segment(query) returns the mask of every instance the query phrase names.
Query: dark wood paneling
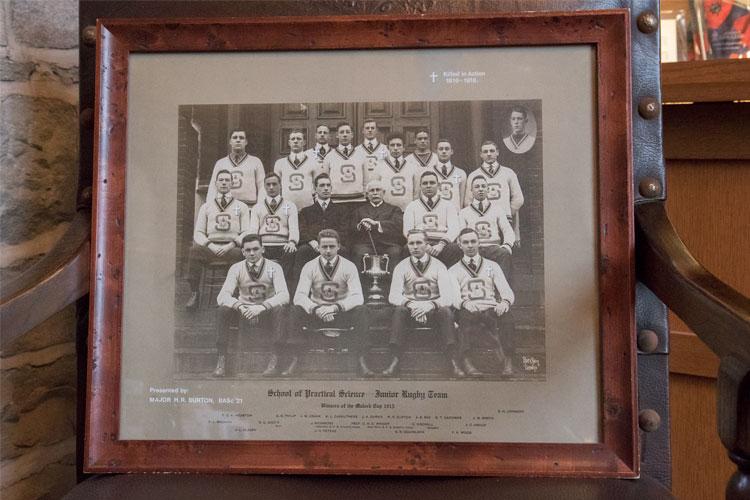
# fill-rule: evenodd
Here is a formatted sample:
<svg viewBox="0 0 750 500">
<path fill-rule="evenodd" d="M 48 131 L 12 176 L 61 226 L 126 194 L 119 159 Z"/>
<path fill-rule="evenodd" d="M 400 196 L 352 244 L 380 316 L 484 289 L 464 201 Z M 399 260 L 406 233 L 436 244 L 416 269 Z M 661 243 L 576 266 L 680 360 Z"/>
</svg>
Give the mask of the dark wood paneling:
<svg viewBox="0 0 750 500">
<path fill-rule="evenodd" d="M 735 469 L 718 437 L 716 417 L 716 379 L 673 373 L 670 376 L 670 403 L 672 431 L 671 435 L 673 483 L 673 495 L 682 500 L 718 500 L 723 499 L 727 481 Z"/>
<path fill-rule="evenodd" d="M 711 378 L 715 380 L 717 377 L 719 366 L 719 359 L 694 333 L 677 331 L 672 329 L 670 333 L 670 372 L 680 374 Z"/>
<path fill-rule="evenodd" d="M 750 160 L 750 103 L 728 103 L 699 103 L 683 105 L 663 105 L 664 155 L 667 160 L 677 159 L 688 160 Z"/>
</svg>

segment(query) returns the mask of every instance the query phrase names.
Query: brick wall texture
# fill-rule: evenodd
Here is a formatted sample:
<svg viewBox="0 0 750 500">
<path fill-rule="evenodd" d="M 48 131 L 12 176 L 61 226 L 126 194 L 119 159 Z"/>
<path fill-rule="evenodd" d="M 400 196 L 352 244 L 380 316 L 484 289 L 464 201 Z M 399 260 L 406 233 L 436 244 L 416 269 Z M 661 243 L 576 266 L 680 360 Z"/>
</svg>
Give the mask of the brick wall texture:
<svg viewBox="0 0 750 500">
<path fill-rule="evenodd" d="M 23 271 L 51 248 L 64 231 L 74 212 L 78 163 L 78 5 L 76 0 L 0 0 L 0 285 Z M 61 312 L 0 350 L 0 498 L 7 499 L 59 498 L 75 484 L 76 363 L 75 354 L 75 311 L 72 307 Z"/>
</svg>

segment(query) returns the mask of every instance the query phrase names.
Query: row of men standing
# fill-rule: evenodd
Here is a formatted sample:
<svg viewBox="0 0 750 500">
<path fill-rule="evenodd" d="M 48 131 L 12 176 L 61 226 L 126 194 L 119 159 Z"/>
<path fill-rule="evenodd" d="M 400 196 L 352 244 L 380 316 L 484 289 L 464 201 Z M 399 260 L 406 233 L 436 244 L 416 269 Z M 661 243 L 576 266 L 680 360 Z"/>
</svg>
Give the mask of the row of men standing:
<svg viewBox="0 0 750 500">
<path fill-rule="evenodd" d="M 221 238 L 221 234 L 209 235 L 213 220 L 226 220 L 226 211 L 240 217 L 244 212 L 236 200 L 254 209 L 244 227 L 245 231 L 263 235 L 263 245 L 269 247 L 268 257 L 282 261 L 291 283 L 305 263 L 317 255 L 315 238 L 319 229 L 334 228 L 341 234 L 345 252 L 358 264 L 365 253 L 386 252 L 395 263 L 403 254 L 404 237 L 410 228 L 421 228 L 428 232 L 431 253 L 451 266 L 461 255 L 453 241 L 462 227 L 475 227 L 480 233 L 483 255 L 500 263 L 506 273 L 510 271 L 509 258 L 520 239 L 518 211 L 525 200 L 514 171 L 497 163 L 497 145 L 488 141 L 481 146 L 482 165 L 470 174 L 450 162 L 453 148 L 447 139 L 438 140 L 436 154 L 431 151 L 429 134 L 425 131 L 417 132 L 415 152 L 403 158 L 404 140 L 398 133 L 388 137 L 388 147 L 377 140 L 377 123 L 368 120 L 363 129 L 365 142 L 353 147 L 351 126 L 344 122 L 337 127 L 338 147 L 328 145 L 328 126 L 317 127 L 315 148 L 304 151 L 305 140 L 302 132 L 292 131 L 289 135 L 290 154 L 277 161 L 269 181 L 273 186 L 265 187 L 265 175 L 261 160 L 246 153 L 245 131 L 235 129 L 230 135 L 231 153 L 215 163 L 205 204 L 199 212 L 195 228 L 195 243 L 202 248 L 194 249 L 192 257 L 198 265 L 214 256 L 223 257 L 221 250 L 210 244 L 212 239 Z M 382 191 L 381 199 L 365 202 L 369 180 L 380 180 Z M 218 174 L 223 171 L 230 174 L 230 195 L 219 195 Z M 192 304 L 196 299 L 198 266 L 191 266 Z M 315 179 L 321 173 L 327 174 L 328 178 Z M 421 175 L 428 172 L 434 174 L 425 179 Z M 234 205 L 221 208 L 230 200 Z"/>
</svg>

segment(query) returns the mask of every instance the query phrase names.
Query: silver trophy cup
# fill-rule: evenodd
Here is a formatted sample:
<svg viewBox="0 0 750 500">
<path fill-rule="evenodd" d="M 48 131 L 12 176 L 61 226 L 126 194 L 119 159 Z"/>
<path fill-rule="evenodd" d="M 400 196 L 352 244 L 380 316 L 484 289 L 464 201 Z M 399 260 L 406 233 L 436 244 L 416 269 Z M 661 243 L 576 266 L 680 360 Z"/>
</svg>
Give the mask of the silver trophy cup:
<svg viewBox="0 0 750 500">
<path fill-rule="evenodd" d="M 386 303 L 383 291 L 379 284 L 380 280 L 390 273 L 388 272 L 389 260 L 388 254 L 377 255 L 364 254 L 363 259 L 363 274 L 370 276 L 372 283 L 368 291 L 368 298 L 367 303 L 370 305 L 382 305 Z"/>
</svg>

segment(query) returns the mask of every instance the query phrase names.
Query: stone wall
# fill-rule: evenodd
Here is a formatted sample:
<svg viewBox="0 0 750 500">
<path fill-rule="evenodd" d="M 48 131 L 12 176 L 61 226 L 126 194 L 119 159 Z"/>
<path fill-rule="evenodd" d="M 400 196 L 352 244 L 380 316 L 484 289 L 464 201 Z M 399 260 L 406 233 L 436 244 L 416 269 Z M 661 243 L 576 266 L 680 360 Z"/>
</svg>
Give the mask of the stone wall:
<svg viewBox="0 0 750 500">
<path fill-rule="evenodd" d="M 78 133 L 78 5 L 76 0 L 0 0 L 0 284 L 17 275 L 50 249 L 66 229 L 75 209 Z M 75 356 L 75 311 L 72 307 L 57 314 L 0 351 L 0 495 L 3 499 L 58 498 L 75 484 L 76 361 Z"/>
</svg>

